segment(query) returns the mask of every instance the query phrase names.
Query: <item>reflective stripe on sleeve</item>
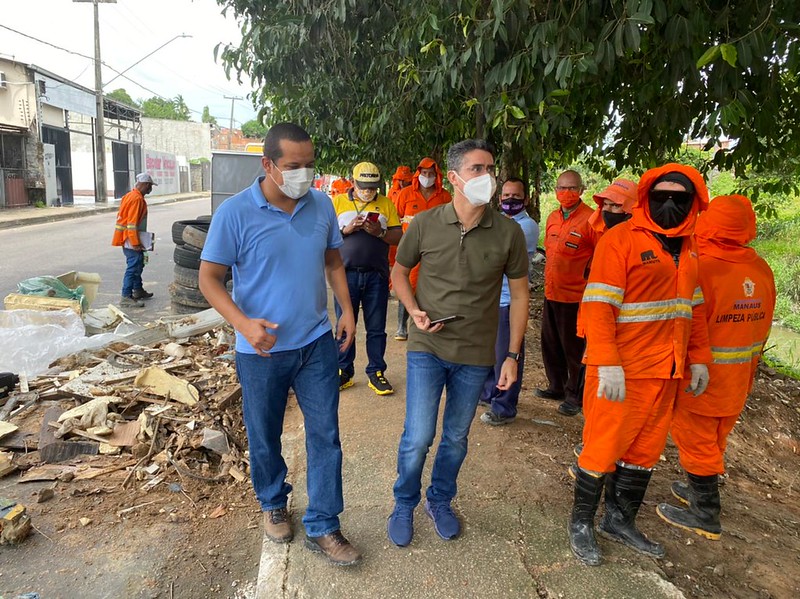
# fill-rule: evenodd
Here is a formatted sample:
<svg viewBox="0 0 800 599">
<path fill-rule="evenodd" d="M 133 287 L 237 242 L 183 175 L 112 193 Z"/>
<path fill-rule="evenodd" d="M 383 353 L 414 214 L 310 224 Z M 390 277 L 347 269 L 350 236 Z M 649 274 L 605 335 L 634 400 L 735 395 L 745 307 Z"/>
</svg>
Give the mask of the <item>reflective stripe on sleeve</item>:
<svg viewBox="0 0 800 599">
<path fill-rule="evenodd" d="M 624 289 L 601 283 L 588 283 L 581 302 L 600 302 L 610 304 L 618 308 L 622 306 L 622 301 L 624 294 Z"/>
</svg>

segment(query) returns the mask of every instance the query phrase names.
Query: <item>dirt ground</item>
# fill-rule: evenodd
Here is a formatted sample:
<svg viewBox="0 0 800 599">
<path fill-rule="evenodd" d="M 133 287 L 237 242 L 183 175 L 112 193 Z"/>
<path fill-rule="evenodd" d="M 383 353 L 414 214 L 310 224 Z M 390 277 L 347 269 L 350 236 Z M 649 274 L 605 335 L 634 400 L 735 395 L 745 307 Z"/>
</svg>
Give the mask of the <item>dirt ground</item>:
<svg viewBox="0 0 800 599">
<path fill-rule="evenodd" d="M 211 484 L 186 478 L 171 470 L 163 483 L 148 491 L 141 490 L 142 480 L 124 489 L 125 469 L 87 481 L 18 483 L 16 474 L 0 479 L 0 494 L 26 503 L 37 530 L 19 546 L 0 546 L 0 597 L 39 590 L 44 598 L 86 596 L 154 598 L 253 597 L 261 543 L 260 512 L 248 481 Z M 648 534 L 665 544 L 667 556 L 660 564 L 664 576 L 690 597 L 789 598 L 800 596 L 800 459 L 800 383 L 762 368 L 749 403 L 730 439 L 727 457 L 729 472 L 722 490 L 722 539 L 716 543 L 665 525 L 654 512 L 659 501 L 673 502 L 668 485 L 683 476 L 671 442 L 656 472 L 638 521 Z M 572 483 L 565 470 L 573 460 L 572 449 L 579 440 L 583 417 L 566 418 L 555 413 L 556 403 L 532 398 L 534 388 L 545 384 L 538 341 L 541 295 L 532 300 L 523 391 L 517 423 L 503 428 L 501 436 L 479 425 L 473 426 L 473 441 L 481 444 L 482 458 L 504 464 L 508 477 L 496 492 L 518 494 L 528 471 L 544 473 L 559 484 L 537 487 L 529 500 L 544 506 L 571 502 Z M 129 458 L 98 456 L 70 461 L 80 471 L 88 466 L 110 466 Z M 54 488 L 54 499 L 36 504 L 36 492 L 45 487 Z M 354 428 L 350 419 L 364 418 L 363 412 L 349 412 L 342 417 L 342 430 Z M 611 555 L 617 561 L 643 559 L 622 550 Z M 296 405 L 291 406 L 287 427 L 299 422 Z M 42 412 L 30 413 L 31 425 L 37 428 Z M 35 463 L 35 453 L 27 458 Z"/>
</svg>

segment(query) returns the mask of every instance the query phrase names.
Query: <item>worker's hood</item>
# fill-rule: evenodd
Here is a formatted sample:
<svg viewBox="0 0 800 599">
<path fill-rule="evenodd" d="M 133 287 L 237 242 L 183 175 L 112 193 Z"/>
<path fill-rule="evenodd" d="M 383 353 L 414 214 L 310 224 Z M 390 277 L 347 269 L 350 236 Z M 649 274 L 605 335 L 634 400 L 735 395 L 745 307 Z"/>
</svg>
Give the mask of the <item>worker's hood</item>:
<svg viewBox="0 0 800 599">
<path fill-rule="evenodd" d="M 646 229 L 672 237 L 688 236 L 694 232 L 696 220 L 699 213 L 707 209 L 709 204 L 708 193 L 706 185 L 701 174 L 693 167 L 674 163 L 670 163 L 663 166 L 646 171 L 642 176 L 638 184 L 637 201 L 633 209 L 632 226 Z M 671 173 L 678 173 L 689 179 L 694 187 L 694 196 L 692 205 L 686 218 L 677 226 L 667 229 L 663 228 L 652 219 L 649 206 L 649 192 L 659 179 Z"/>
</svg>

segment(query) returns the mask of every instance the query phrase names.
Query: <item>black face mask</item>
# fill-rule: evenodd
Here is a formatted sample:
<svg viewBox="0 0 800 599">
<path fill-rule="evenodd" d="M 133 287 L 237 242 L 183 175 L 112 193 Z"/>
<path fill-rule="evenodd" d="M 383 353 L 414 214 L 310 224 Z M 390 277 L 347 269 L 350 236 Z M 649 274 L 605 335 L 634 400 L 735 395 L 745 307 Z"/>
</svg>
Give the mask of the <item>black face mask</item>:
<svg viewBox="0 0 800 599">
<path fill-rule="evenodd" d="M 683 223 L 691 210 L 693 204 L 694 194 L 686 191 L 656 190 L 649 190 L 649 205 L 650 215 L 654 223 L 666 230 L 674 228 Z"/>
<path fill-rule="evenodd" d="M 602 218 L 608 230 L 619 224 L 628 220 L 632 215 L 623 212 L 621 213 L 616 213 L 608 211 L 601 211 Z"/>
</svg>

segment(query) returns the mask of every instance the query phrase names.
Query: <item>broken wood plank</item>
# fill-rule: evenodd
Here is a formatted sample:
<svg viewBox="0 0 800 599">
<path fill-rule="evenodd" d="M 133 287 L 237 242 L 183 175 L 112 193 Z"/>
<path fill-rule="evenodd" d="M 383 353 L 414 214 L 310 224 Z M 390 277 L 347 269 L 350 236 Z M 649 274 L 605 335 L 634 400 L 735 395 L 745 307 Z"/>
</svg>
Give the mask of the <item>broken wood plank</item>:
<svg viewBox="0 0 800 599">
<path fill-rule="evenodd" d="M 240 385 L 236 385 L 234 389 L 221 397 L 217 402 L 217 406 L 220 410 L 224 410 L 231 406 L 235 402 L 241 400 L 242 396 L 242 390 Z"/>
<path fill-rule="evenodd" d="M 17 470 L 17 466 L 14 464 L 12 462 L 13 455 L 10 453 L 0 452 L 0 479 L 7 475 Z"/>
<path fill-rule="evenodd" d="M 110 375 L 102 380 L 101 385 L 112 385 L 136 378 L 141 371 L 142 370 L 137 369 L 118 375 Z M 182 360 L 159 366 L 164 370 L 168 371 L 184 367 L 188 367 L 193 365 L 193 361 L 189 359 Z"/>
<path fill-rule="evenodd" d="M 97 477 L 124 469 L 133 466 L 137 463 L 136 460 L 131 460 L 124 463 L 109 467 L 100 469 L 91 469 L 78 473 L 73 480 L 79 481 L 80 480 L 89 480 Z"/>
<path fill-rule="evenodd" d="M 136 438 L 140 430 L 140 424 L 137 420 L 124 423 L 120 423 L 115 426 L 112 434 L 108 437 L 107 442 L 110 445 L 116 447 L 130 447 L 136 444 Z"/>
<path fill-rule="evenodd" d="M 173 400 L 189 406 L 195 406 L 199 400 L 199 391 L 191 384 L 181 379 L 170 374 L 160 367 L 152 366 L 141 371 L 136 377 L 134 381 L 135 386 L 148 389 L 152 393 L 161 396 L 168 397 Z"/>
<path fill-rule="evenodd" d="M 175 339 L 180 339 L 200 335 L 220 326 L 226 323 L 224 319 L 214 308 L 210 308 L 192 315 L 193 322 L 188 324 L 180 324 L 169 327 L 170 336 Z"/>
<path fill-rule="evenodd" d="M 16 425 L 6 421 L 0 420 L 0 438 L 4 437 L 8 435 L 17 431 L 19 427 Z"/>
<path fill-rule="evenodd" d="M 77 470 L 77 466 L 48 464 L 46 464 L 32 468 L 25 472 L 17 481 L 23 483 L 29 482 L 50 481 L 56 480 L 65 473 L 75 473 Z"/>
</svg>

